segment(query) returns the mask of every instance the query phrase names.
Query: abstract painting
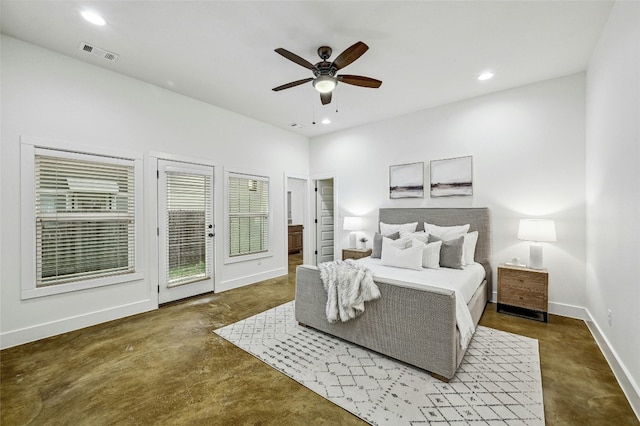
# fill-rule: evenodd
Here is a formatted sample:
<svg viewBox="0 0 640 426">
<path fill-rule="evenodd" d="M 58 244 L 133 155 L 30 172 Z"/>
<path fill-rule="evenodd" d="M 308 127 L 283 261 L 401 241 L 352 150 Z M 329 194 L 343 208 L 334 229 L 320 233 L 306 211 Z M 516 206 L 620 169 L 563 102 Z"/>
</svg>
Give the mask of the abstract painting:
<svg viewBox="0 0 640 426">
<path fill-rule="evenodd" d="M 424 162 L 414 163 L 390 166 L 389 172 L 390 194 L 390 199 L 405 198 L 420 198 L 424 197 Z"/>
<path fill-rule="evenodd" d="M 461 196 L 469 196 L 473 195 L 472 179 L 472 156 L 454 158 L 430 161 L 430 193 L 431 197 Z"/>
</svg>

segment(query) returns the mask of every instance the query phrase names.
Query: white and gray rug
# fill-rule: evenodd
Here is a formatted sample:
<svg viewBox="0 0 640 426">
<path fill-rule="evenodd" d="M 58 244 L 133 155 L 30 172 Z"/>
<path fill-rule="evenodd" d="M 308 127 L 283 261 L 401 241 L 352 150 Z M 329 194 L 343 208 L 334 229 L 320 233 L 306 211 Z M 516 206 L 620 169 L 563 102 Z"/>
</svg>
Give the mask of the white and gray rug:
<svg viewBox="0 0 640 426">
<path fill-rule="evenodd" d="M 294 301 L 285 304 L 214 331 L 219 335 L 310 389 L 373 425 L 510 425 L 544 425 L 544 415 L 540 367 L 537 340 L 480 326 L 477 330 L 455 377 L 447 384 L 433 378 L 426 372 L 309 328 L 299 326 L 294 317 Z"/>
</svg>

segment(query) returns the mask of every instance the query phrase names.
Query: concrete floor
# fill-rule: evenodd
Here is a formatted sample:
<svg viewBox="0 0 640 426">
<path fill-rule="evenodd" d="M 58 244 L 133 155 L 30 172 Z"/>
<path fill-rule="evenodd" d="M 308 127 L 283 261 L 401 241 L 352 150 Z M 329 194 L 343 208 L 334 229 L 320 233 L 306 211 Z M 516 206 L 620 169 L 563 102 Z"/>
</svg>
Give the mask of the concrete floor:
<svg viewBox="0 0 640 426">
<path fill-rule="evenodd" d="M 216 335 L 213 330 L 294 299 L 294 273 L 288 276 L 217 294 L 209 294 L 166 305 L 155 311 L 122 319 L 4 350 L 0 354 L 0 425 L 148 425 L 152 424 L 265 425 L 362 425 L 366 423 L 317 395 Z M 481 321 L 483 325 L 539 339 L 547 425 L 635 425 L 639 424 L 605 360 L 583 322 L 551 315 L 548 324 L 496 313 L 495 305 L 489 304 Z M 293 254 L 290 265 L 291 273 L 300 257 Z"/>
</svg>

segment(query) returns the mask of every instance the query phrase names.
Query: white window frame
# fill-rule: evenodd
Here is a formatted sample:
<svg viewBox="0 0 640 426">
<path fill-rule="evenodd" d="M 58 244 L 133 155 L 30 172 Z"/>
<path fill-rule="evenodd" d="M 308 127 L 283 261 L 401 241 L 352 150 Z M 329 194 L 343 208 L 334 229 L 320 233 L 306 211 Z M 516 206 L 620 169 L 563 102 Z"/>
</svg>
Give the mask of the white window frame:
<svg viewBox="0 0 640 426">
<path fill-rule="evenodd" d="M 243 171 L 232 170 L 224 170 L 224 231 L 225 235 L 224 242 L 224 263 L 229 264 L 248 261 L 265 258 L 273 256 L 273 225 L 272 202 L 273 195 L 272 180 L 267 174 Z M 241 176 L 249 178 L 254 178 L 258 180 L 266 180 L 268 183 L 269 194 L 268 205 L 268 247 L 267 251 L 242 255 L 230 256 L 230 250 L 229 231 L 230 227 L 229 204 L 229 176 Z"/>
<path fill-rule="evenodd" d="M 122 150 L 104 149 L 97 149 L 63 142 L 31 137 L 21 136 L 21 262 L 22 266 L 21 299 L 28 299 L 141 280 L 144 278 L 143 203 L 143 160 L 141 154 Z M 90 279 L 47 286 L 37 287 L 36 257 L 37 259 L 36 234 L 35 193 L 36 189 L 35 174 L 35 159 L 38 152 L 51 156 L 72 159 L 102 161 L 109 163 L 121 164 L 126 163 L 134 166 L 134 195 L 135 199 L 134 220 L 134 254 L 135 270 L 131 273 Z"/>
</svg>

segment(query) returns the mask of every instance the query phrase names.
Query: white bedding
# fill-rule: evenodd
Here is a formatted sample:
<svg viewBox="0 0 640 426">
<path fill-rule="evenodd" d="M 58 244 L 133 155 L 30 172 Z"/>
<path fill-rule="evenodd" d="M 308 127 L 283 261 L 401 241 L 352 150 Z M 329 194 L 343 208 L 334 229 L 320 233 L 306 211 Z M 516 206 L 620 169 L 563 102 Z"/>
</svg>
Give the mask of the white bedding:
<svg viewBox="0 0 640 426">
<path fill-rule="evenodd" d="M 380 260 L 369 257 L 358 259 L 359 263 L 369 268 L 373 273 L 374 279 L 407 287 L 418 288 L 424 287 L 449 289 L 455 291 L 464 298 L 465 304 L 469 303 L 472 297 L 486 276 L 486 272 L 483 266 L 478 263 L 464 266 L 462 270 L 448 268 L 432 269 L 424 269 L 420 271 L 381 265 Z"/>
</svg>

